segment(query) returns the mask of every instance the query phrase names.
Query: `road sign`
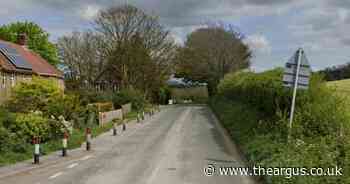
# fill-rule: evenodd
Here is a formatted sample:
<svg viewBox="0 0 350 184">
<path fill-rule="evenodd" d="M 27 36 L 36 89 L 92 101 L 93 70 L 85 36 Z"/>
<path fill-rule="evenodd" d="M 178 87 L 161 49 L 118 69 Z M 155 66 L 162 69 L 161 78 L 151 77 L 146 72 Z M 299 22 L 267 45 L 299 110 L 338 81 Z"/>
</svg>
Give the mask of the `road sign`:
<svg viewBox="0 0 350 184">
<path fill-rule="evenodd" d="M 283 79 L 284 86 L 289 87 L 293 87 L 293 94 L 291 110 L 290 114 L 289 129 L 289 138 L 291 134 L 295 104 L 297 89 L 308 89 L 310 77 L 311 75 L 311 70 L 310 65 L 307 59 L 304 51 L 300 48 L 289 60 L 286 64 Z"/>
<path fill-rule="evenodd" d="M 311 70 L 310 65 L 306 57 L 305 52 L 301 49 L 299 49 L 289 60 L 286 64 L 283 79 L 284 86 L 289 87 L 294 87 L 297 83 L 297 88 L 302 89 L 307 89 L 309 84 L 309 80 L 311 75 Z"/>
</svg>

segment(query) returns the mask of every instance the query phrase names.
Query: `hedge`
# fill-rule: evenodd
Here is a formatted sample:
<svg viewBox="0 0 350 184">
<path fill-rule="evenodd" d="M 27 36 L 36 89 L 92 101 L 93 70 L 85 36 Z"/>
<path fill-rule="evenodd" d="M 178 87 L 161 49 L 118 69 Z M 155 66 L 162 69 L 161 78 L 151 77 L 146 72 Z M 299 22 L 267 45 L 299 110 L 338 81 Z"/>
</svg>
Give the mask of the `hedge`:
<svg viewBox="0 0 350 184">
<path fill-rule="evenodd" d="M 273 177 L 267 176 L 262 179 L 268 184 L 290 183 L 306 183 L 310 184 L 323 183 L 349 183 L 350 181 L 348 160 L 350 160 L 350 126 L 349 108 L 341 97 L 337 96 L 333 90 L 327 88 L 320 75 L 313 75 L 308 90 L 299 90 L 297 97 L 295 116 L 293 123 L 292 136 L 290 140 L 287 140 L 290 105 L 292 90 L 284 87 L 281 80 L 284 72 L 280 69 L 277 69 L 257 74 L 250 72 L 244 72 L 227 75 L 221 82 L 218 88 L 218 96 L 211 101 L 211 105 L 230 132 L 234 139 L 238 140 L 244 152 L 251 163 L 268 167 L 320 167 L 325 168 L 338 166 L 343 168 L 344 176 L 316 177 L 307 176 L 287 178 L 282 176 L 280 177 Z"/>
</svg>

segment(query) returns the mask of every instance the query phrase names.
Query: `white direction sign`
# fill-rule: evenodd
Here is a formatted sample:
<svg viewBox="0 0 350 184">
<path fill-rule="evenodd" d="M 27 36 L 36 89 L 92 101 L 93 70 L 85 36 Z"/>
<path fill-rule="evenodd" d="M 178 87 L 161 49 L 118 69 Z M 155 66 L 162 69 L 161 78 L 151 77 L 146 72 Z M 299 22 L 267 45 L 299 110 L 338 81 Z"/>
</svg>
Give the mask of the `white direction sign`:
<svg viewBox="0 0 350 184">
<path fill-rule="evenodd" d="M 283 79 L 284 86 L 289 87 L 293 87 L 293 94 L 291 110 L 290 114 L 289 129 L 289 135 L 288 139 L 290 139 L 291 132 L 294 112 L 297 89 L 308 89 L 310 77 L 311 75 L 311 70 L 310 65 L 307 59 L 304 51 L 300 48 L 292 57 L 286 64 Z"/>
<path fill-rule="evenodd" d="M 310 65 L 306 57 L 305 52 L 301 49 L 299 49 L 289 60 L 286 64 L 283 79 L 284 86 L 289 87 L 294 87 L 294 85 L 297 85 L 297 88 L 302 89 L 307 89 L 309 84 L 309 80 L 311 75 L 311 70 Z"/>
</svg>

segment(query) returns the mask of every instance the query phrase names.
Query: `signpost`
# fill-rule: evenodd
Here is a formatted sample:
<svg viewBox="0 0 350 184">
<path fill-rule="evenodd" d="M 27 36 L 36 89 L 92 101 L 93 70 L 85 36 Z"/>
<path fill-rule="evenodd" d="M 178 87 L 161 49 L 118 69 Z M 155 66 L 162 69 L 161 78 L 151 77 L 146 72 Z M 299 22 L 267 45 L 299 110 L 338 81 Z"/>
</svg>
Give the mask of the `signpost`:
<svg viewBox="0 0 350 184">
<path fill-rule="evenodd" d="M 305 55 L 305 52 L 300 48 L 292 57 L 286 64 L 283 79 L 284 86 L 288 87 L 293 88 L 293 94 L 291 110 L 290 114 L 289 127 L 289 137 L 291 132 L 292 127 L 295 105 L 297 89 L 308 89 L 310 76 L 311 76 L 311 70 L 310 65 Z"/>
</svg>

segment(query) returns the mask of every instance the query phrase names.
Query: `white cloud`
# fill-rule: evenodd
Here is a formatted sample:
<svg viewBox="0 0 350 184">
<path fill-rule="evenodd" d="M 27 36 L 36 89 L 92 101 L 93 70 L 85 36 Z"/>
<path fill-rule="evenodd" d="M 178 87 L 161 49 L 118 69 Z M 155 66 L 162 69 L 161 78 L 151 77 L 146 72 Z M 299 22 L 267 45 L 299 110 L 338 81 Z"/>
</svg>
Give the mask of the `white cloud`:
<svg viewBox="0 0 350 184">
<path fill-rule="evenodd" d="M 264 35 L 258 34 L 253 34 L 253 35 L 246 36 L 248 37 L 243 41 L 251 47 L 253 51 L 266 54 L 270 54 L 271 50 L 271 45 L 270 43 Z"/>
<path fill-rule="evenodd" d="M 96 17 L 96 16 L 101 8 L 100 6 L 96 5 L 88 5 L 84 7 L 80 13 L 80 15 L 83 19 L 87 20 L 91 20 Z"/>
</svg>

